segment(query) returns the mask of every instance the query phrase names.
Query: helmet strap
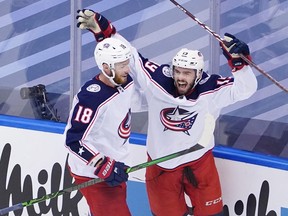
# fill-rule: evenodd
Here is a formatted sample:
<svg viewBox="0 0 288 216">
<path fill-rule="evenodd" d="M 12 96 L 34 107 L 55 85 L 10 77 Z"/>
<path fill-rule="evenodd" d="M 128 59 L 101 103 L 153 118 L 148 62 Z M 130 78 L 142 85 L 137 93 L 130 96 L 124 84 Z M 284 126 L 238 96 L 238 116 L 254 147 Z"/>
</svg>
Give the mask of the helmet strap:
<svg viewBox="0 0 288 216">
<path fill-rule="evenodd" d="M 196 80 L 195 78 L 194 84 L 192 88 L 193 89 L 200 81 L 202 77 L 203 70 L 197 70 L 196 75 Z"/>
<path fill-rule="evenodd" d="M 112 74 L 112 76 L 109 76 L 103 69 L 102 71 L 103 75 L 114 85 L 116 86 L 120 86 L 122 84 L 119 84 L 114 81 L 115 75 L 115 69 L 110 66 L 110 70 Z"/>
</svg>

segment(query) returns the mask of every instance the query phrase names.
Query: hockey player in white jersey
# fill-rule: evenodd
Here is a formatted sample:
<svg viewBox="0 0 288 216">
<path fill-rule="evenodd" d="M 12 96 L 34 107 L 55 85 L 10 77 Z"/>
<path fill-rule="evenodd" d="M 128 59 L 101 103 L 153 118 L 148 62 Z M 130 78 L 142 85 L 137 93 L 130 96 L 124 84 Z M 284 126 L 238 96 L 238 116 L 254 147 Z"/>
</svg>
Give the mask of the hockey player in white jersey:
<svg viewBox="0 0 288 216">
<path fill-rule="evenodd" d="M 226 33 L 224 43 L 220 46 L 231 67 L 233 77 L 224 77 L 214 74 L 210 75 L 203 71 L 204 65 L 204 58 L 200 51 L 182 48 L 172 60 L 172 67 L 168 64 L 157 64 L 142 56 L 135 48 L 131 47 L 135 61 L 134 64 L 133 77 L 145 91 L 148 102 L 148 122 L 147 145 L 148 160 L 155 159 L 190 147 L 198 143 L 204 128 L 204 119 L 207 113 L 212 115 L 217 119 L 222 108 L 239 101 L 249 98 L 257 90 L 257 81 L 250 66 L 240 58 L 239 53 L 251 59 L 248 45 L 231 35 Z M 180 157 L 146 168 L 146 185 L 151 211 L 154 216 L 179 216 L 188 215 L 189 210 L 185 202 L 184 193 L 188 194 L 194 209 L 194 216 L 218 216 L 223 215 L 223 203 L 220 183 L 212 152 L 214 145 L 214 138 L 210 143 L 202 149 Z M 78 20 L 80 28 L 89 30 L 95 35 L 99 34 L 99 29 L 103 28 L 102 21 L 106 18 L 96 19 L 99 14 L 89 10 L 83 10 Z M 127 43 L 125 39 L 117 33 L 110 36 L 114 38 L 118 38 Z"/>
<path fill-rule="evenodd" d="M 113 215 L 126 216 L 131 215 L 126 202 L 126 183 L 128 176 L 125 170 L 129 167 L 122 162 L 128 155 L 128 147 L 131 125 L 131 112 L 136 111 L 141 111 L 142 107 L 142 101 L 139 101 L 138 92 L 130 75 L 130 68 L 129 63 L 132 56 L 130 48 L 121 41 L 116 39 L 110 38 L 104 39 L 100 34 L 96 37 L 99 42 L 96 47 L 95 52 L 95 60 L 101 72 L 83 85 L 80 90 L 74 98 L 67 125 L 65 129 L 66 146 L 69 151 L 69 155 L 68 164 L 72 175 L 75 179 L 76 184 L 80 184 L 94 178 L 101 178 L 106 181 L 84 188 L 80 190 L 83 195 L 86 199 L 93 216 L 109 216 Z M 115 29 L 109 28 L 107 34 L 110 34 Z M 106 23 L 107 28 L 110 23 Z"/>
</svg>

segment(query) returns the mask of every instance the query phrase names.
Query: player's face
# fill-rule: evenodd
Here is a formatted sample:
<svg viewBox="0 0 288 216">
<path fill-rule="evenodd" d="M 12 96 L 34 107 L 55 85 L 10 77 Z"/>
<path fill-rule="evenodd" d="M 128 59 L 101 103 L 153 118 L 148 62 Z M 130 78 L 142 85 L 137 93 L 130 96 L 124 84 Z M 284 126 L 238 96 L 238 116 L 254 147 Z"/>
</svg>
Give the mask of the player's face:
<svg viewBox="0 0 288 216">
<path fill-rule="evenodd" d="M 115 76 L 114 81 L 119 84 L 123 84 L 127 82 L 128 74 L 130 73 L 129 60 L 129 59 L 123 62 L 115 63 L 114 66 L 115 72 Z"/>
<path fill-rule="evenodd" d="M 196 70 L 192 69 L 183 68 L 179 67 L 174 67 L 173 74 L 175 85 L 179 95 L 184 95 L 191 90 L 194 84 L 196 77 Z"/>
</svg>

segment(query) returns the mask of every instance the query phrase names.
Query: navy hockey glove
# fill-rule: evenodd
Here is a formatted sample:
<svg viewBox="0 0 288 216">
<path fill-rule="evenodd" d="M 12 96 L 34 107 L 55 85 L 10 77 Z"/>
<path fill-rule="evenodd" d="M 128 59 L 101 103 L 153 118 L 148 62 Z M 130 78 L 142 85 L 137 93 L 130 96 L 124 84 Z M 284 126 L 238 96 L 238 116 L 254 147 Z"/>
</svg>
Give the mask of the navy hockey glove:
<svg viewBox="0 0 288 216">
<path fill-rule="evenodd" d="M 244 66 L 249 64 L 243 60 L 240 56 L 239 54 L 243 54 L 244 56 L 250 60 L 251 60 L 251 58 L 249 48 L 247 44 L 240 40 L 235 37 L 235 36 L 228 33 L 225 33 L 224 35 L 224 39 L 223 43 L 220 43 L 221 48 L 224 56 L 225 56 L 228 61 L 229 66 L 232 68 L 232 71 L 236 71 L 242 69 Z"/>
<path fill-rule="evenodd" d="M 126 172 L 127 168 L 129 168 L 130 167 L 121 162 L 117 162 L 114 160 L 108 157 L 104 157 L 103 161 L 101 163 L 97 168 L 95 172 L 95 176 L 96 175 L 100 178 L 105 180 L 110 186 L 116 186 L 122 183 L 122 182 L 126 182 L 128 179 L 128 175 Z"/>
<path fill-rule="evenodd" d="M 116 29 L 115 28 L 110 22 L 110 21 L 100 14 L 93 11 L 93 10 L 88 9 L 84 9 L 82 10 L 78 10 L 77 12 L 78 14 L 76 18 L 78 22 L 77 27 L 81 29 L 86 29 L 93 33 L 97 42 L 99 42 L 111 36 L 111 35 L 116 33 Z"/>
</svg>

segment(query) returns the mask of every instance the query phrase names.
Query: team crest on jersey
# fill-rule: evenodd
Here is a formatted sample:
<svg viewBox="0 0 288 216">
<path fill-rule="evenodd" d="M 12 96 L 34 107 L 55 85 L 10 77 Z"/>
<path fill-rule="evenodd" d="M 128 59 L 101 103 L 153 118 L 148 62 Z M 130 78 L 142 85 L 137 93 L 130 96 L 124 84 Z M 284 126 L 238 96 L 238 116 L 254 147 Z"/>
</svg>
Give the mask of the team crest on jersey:
<svg viewBox="0 0 288 216">
<path fill-rule="evenodd" d="M 98 92 L 102 89 L 101 88 L 98 84 L 93 84 L 89 85 L 86 89 L 88 90 L 86 91 L 93 92 Z"/>
<path fill-rule="evenodd" d="M 118 133 L 121 138 L 125 139 L 124 143 L 123 144 L 125 144 L 125 142 L 129 139 L 131 131 L 131 109 L 129 109 L 129 110 L 125 117 L 122 121 L 118 128 Z"/>
<path fill-rule="evenodd" d="M 198 114 L 194 112 L 190 112 L 186 110 L 182 109 L 178 106 L 175 108 L 169 108 L 163 109 L 160 113 L 160 119 L 162 123 L 164 126 L 164 131 L 169 130 L 183 132 L 188 135 L 190 135 L 189 133 L 189 129 L 191 129 L 196 119 Z"/>
<path fill-rule="evenodd" d="M 162 73 L 167 77 L 172 77 L 171 71 L 169 67 L 168 66 L 164 66 L 162 69 Z"/>
</svg>

